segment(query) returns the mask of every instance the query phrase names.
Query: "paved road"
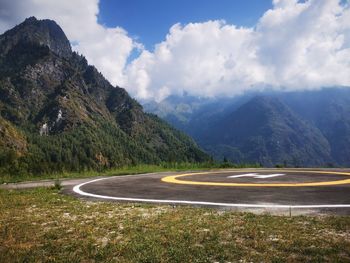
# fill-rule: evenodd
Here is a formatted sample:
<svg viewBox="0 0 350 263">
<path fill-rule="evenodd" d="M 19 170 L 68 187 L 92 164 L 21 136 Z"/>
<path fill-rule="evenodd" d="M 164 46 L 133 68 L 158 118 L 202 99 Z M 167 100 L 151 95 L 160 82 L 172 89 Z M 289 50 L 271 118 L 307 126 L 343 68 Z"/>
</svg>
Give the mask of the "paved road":
<svg viewBox="0 0 350 263">
<path fill-rule="evenodd" d="M 331 170 L 324 169 L 320 170 L 296 169 L 291 170 L 261 169 L 245 169 L 243 170 L 232 170 L 186 173 L 162 173 L 126 176 L 120 176 L 96 179 L 84 182 L 77 185 L 65 187 L 64 193 L 87 198 L 115 201 L 143 202 L 198 205 L 243 210 L 268 212 L 301 214 L 306 213 L 330 213 L 350 215 L 350 170 L 335 169 Z"/>
</svg>

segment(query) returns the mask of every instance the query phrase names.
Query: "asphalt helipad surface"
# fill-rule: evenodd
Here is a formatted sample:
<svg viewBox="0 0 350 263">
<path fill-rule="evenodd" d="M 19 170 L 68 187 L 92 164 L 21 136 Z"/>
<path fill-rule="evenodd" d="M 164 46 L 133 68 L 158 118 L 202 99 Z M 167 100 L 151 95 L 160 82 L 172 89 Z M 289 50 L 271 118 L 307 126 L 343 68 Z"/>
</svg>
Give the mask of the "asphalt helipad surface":
<svg viewBox="0 0 350 263">
<path fill-rule="evenodd" d="M 280 170 L 274 169 L 236 169 L 234 170 L 223 170 L 199 172 L 161 173 L 101 178 L 87 181 L 66 189 L 64 192 L 87 198 L 115 201 L 139 202 L 211 206 L 243 210 L 280 211 L 287 213 L 323 213 L 350 214 L 350 170 L 343 170 L 339 169 L 333 170 L 324 169 L 320 170 L 300 169 L 284 169 Z"/>
</svg>

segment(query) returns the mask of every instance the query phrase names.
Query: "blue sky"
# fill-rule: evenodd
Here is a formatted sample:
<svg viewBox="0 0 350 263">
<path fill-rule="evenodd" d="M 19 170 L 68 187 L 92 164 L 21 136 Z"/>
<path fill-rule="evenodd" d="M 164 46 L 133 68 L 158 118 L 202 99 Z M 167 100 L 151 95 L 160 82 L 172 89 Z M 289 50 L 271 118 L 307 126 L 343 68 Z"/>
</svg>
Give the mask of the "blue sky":
<svg viewBox="0 0 350 263">
<path fill-rule="evenodd" d="M 98 18 L 100 23 L 110 27 L 120 26 L 127 30 L 132 37 L 137 37 L 139 40 L 147 49 L 152 50 L 155 43 L 163 41 L 171 26 L 177 23 L 186 24 L 192 22 L 204 22 L 210 20 L 224 20 L 228 23 L 238 26 L 253 27 L 264 12 L 272 7 L 272 0 L 203 0 L 199 1 L 195 0 L 178 0 L 174 1 L 166 0 L 101 0 L 99 5 L 100 11 Z"/>
<path fill-rule="evenodd" d="M 350 0 L 149 0 L 0 0 L 0 33 L 20 23 L 27 17 L 35 16 L 39 19 L 53 19 L 60 25 L 73 45 L 73 49 L 86 57 L 89 63 L 95 66 L 111 83 L 125 88 L 133 96 L 141 100 L 161 100 L 171 95 L 180 95 L 184 93 L 202 97 L 234 96 L 248 91 L 269 89 L 282 90 L 306 90 L 337 86 L 350 86 Z"/>
</svg>

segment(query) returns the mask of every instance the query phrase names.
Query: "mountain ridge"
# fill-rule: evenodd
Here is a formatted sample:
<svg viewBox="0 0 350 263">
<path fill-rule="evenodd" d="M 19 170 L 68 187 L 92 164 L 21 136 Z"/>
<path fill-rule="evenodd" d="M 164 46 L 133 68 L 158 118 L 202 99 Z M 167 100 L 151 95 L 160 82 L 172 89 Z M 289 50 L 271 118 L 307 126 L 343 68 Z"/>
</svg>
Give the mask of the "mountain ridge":
<svg viewBox="0 0 350 263">
<path fill-rule="evenodd" d="M 0 36 L 0 43 L 6 43 L 0 53 L 0 116 L 11 128 L 24 135 L 28 149 L 24 154 L 12 156 L 14 149 L 3 143 L 1 150 L 0 159 L 11 158 L 3 172 L 13 169 L 12 173 L 28 172 L 35 173 L 69 170 L 97 169 L 144 163 L 199 161 L 206 161 L 209 157 L 199 149 L 193 140 L 175 129 L 157 117 L 143 112 L 142 106 L 135 100 L 131 98 L 123 88 L 112 86 L 94 66 L 89 65 L 84 57 L 72 51 L 68 40 L 58 25 L 52 20 L 38 20 L 32 17 Z"/>
<path fill-rule="evenodd" d="M 212 155 L 218 160 L 227 159 L 233 162 L 242 162 L 259 163 L 265 166 L 283 165 L 292 167 L 299 166 L 315 166 L 319 167 L 350 166 L 350 153 L 348 145 L 350 145 L 350 89 L 346 87 L 335 87 L 311 91 L 267 92 L 253 92 L 232 98 L 213 98 L 206 100 L 201 99 L 200 106 L 195 98 L 176 99 L 177 103 L 183 103 L 193 111 L 185 115 L 177 111 L 171 99 L 167 99 L 159 103 L 161 107 L 165 107 L 169 109 L 167 113 L 162 116 L 167 121 L 191 135 L 195 140 L 207 153 Z M 276 135 L 276 131 L 281 131 L 281 124 L 285 132 L 284 136 L 291 142 L 298 142 L 294 137 L 304 138 L 302 143 L 297 143 L 293 146 L 300 150 L 293 150 L 293 154 L 288 150 L 280 152 L 279 157 L 275 157 L 275 147 L 267 146 L 264 152 L 259 157 L 251 155 L 252 150 L 259 140 L 261 144 L 268 145 L 272 137 Z M 261 122 L 263 115 L 268 116 L 270 120 L 279 115 L 283 118 L 274 122 L 268 127 L 267 119 Z M 257 98 L 263 98 L 270 100 L 264 107 L 257 108 Z M 277 104 L 283 104 L 283 108 L 288 108 L 287 112 L 276 107 L 273 111 L 269 106 Z M 146 104 L 146 110 L 157 112 L 157 103 L 150 107 Z M 240 114 L 239 109 L 250 103 L 250 109 Z M 250 130 L 264 129 L 254 135 L 249 134 Z M 242 136 L 247 142 L 245 146 L 242 145 Z M 290 132 L 299 126 L 299 131 Z M 261 135 L 258 140 L 256 135 Z M 236 134 L 240 130 L 242 134 Z M 289 157 L 294 155 L 295 159 Z M 287 122 L 282 119 L 287 118 Z"/>
<path fill-rule="evenodd" d="M 303 166 L 307 164 L 310 166 L 319 166 L 326 163 L 331 162 L 330 151 L 330 147 L 327 141 L 319 130 L 309 125 L 292 112 L 286 105 L 279 100 L 265 96 L 257 96 L 241 106 L 226 118 L 216 125 L 215 124 L 214 133 L 208 136 L 217 138 L 212 142 L 208 141 L 210 145 L 221 144 L 239 148 L 241 153 L 241 158 L 238 156 L 234 158 L 236 161 L 243 162 L 255 161 L 266 166 L 272 166 L 277 163 L 286 164 L 290 166 Z M 315 155 L 319 158 L 314 159 Z"/>
</svg>

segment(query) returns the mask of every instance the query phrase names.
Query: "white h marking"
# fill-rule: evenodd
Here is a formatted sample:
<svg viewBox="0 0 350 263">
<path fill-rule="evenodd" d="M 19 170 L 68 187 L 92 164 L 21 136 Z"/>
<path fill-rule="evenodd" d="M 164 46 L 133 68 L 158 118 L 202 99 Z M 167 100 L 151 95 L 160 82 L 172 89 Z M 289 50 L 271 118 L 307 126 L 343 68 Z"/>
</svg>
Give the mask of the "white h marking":
<svg viewBox="0 0 350 263">
<path fill-rule="evenodd" d="M 249 174 L 244 174 L 238 175 L 228 176 L 228 178 L 235 178 L 246 177 L 250 177 L 260 179 L 262 179 L 276 177 L 286 175 L 284 174 L 272 174 L 264 175 L 260 175 L 257 173 L 247 173 Z"/>
</svg>

